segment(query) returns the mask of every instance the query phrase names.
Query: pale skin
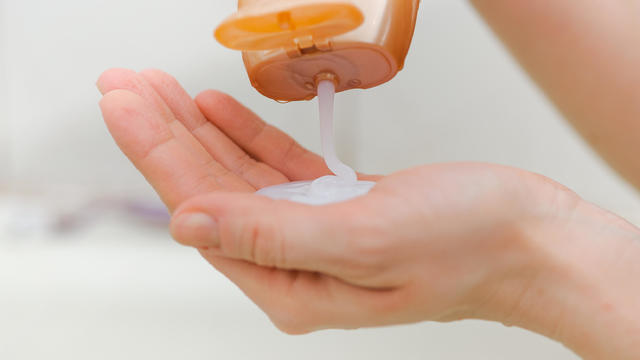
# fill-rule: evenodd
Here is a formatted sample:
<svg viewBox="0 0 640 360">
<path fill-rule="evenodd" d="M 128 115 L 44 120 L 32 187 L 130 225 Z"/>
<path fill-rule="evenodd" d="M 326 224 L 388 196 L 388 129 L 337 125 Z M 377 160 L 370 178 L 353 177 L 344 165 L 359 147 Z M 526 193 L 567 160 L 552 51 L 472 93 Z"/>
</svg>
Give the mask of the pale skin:
<svg viewBox="0 0 640 360">
<path fill-rule="evenodd" d="M 586 359 L 632 359 L 640 356 L 640 229 L 584 200 L 561 185 L 539 175 L 497 165 L 470 163 L 427 165 L 383 177 L 367 176 L 378 183 L 370 194 L 351 201 L 319 207 L 276 201 L 251 194 L 257 189 L 287 181 L 312 179 L 329 173 L 321 158 L 299 146 L 292 138 L 266 123 L 227 95 L 207 90 L 193 100 L 170 75 L 154 70 L 140 72 L 116 69 L 105 72 L 97 83 L 104 96 L 100 103 L 108 128 L 122 150 L 151 183 L 173 214 L 171 232 L 180 243 L 197 248 L 204 258 L 238 285 L 284 332 L 298 334 L 328 328 L 356 328 L 425 321 L 449 321 L 467 318 L 487 319 L 526 328 L 558 340 Z M 554 1 L 476 0 L 476 7 L 575 127 L 629 182 L 640 185 L 640 167 L 635 159 L 640 152 L 640 61 L 632 62 L 640 50 L 629 43 L 640 31 L 638 1 L 585 1 L 579 5 Z M 588 31 L 605 40 L 591 46 L 607 46 L 608 63 L 598 56 L 584 57 L 595 50 L 579 39 L 567 39 L 567 27 Z"/>
</svg>

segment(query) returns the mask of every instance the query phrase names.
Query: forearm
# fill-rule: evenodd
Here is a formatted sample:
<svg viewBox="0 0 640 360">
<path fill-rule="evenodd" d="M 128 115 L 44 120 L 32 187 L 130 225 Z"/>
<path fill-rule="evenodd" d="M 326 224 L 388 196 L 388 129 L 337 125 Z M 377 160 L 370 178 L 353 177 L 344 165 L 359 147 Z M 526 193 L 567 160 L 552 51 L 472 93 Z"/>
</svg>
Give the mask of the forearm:
<svg viewBox="0 0 640 360">
<path fill-rule="evenodd" d="M 640 153 L 640 41 L 640 1 L 626 0 L 603 0 L 569 1 L 545 0 L 536 1 L 518 0 L 472 0 L 473 4 L 536 82 L 583 137 L 618 171 L 636 187 L 640 188 L 640 162 L 637 158 Z"/>
<path fill-rule="evenodd" d="M 586 359 L 637 359 L 640 355 L 640 245 L 640 231 L 623 220 L 586 202 L 579 202 L 578 206 L 554 219 L 542 217 L 525 232 L 530 242 L 529 255 L 526 266 L 520 267 L 520 271 L 510 275 L 498 286 L 500 296 L 496 296 L 493 304 L 494 316 L 505 324 L 521 326 L 558 340 Z"/>
</svg>

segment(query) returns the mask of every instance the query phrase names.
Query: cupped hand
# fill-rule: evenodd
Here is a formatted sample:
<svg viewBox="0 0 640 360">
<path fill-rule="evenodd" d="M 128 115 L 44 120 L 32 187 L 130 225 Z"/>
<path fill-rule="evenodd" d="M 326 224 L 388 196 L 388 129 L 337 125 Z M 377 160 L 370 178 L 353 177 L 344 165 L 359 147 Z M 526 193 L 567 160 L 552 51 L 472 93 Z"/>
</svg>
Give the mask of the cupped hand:
<svg viewBox="0 0 640 360">
<path fill-rule="evenodd" d="M 193 100 L 171 76 L 155 69 L 136 73 L 130 70 L 114 69 L 104 73 L 97 82 L 104 96 L 100 103 L 107 126 L 119 146 L 155 189 L 173 214 L 172 232 L 178 241 L 197 248 L 208 261 L 233 281 L 270 316 L 277 326 L 290 333 L 302 333 L 324 328 L 350 328 L 430 320 L 449 320 L 467 317 L 491 317 L 488 305 L 506 297 L 501 292 L 517 294 L 527 282 L 513 274 L 527 274 L 532 253 L 526 225 L 565 206 L 550 206 L 572 196 L 557 196 L 561 187 L 541 177 L 511 168 L 484 164 L 447 164 L 426 166 L 401 172 L 381 179 L 369 195 L 343 203 L 317 207 L 267 199 L 253 194 L 256 189 L 289 181 L 313 179 L 330 173 L 322 158 L 304 149 L 291 138 L 265 122 L 227 95 L 214 91 L 204 91 Z M 518 278 L 514 285 L 504 278 Z"/>
<path fill-rule="evenodd" d="M 432 320 L 447 321 L 465 318 L 480 318 L 508 322 L 519 309 L 522 294 L 529 292 L 540 264 L 544 263 L 544 248 L 531 233 L 539 222 L 551 221 L 572 207 L 577 197 L 562 187 L 540 176 L 511 168 L 487 164 L 461 163 L 430 165 L 404 171 L 381 179 L 368 195 L 345 202 L 326 206 L 311 206 L 241 194 L 209 194 L 190 199 L 175 212 L 171 230 L 178 241 L 202 249 L 203 256 L 231 279 L 287 333 L 301 333 L 328 328 L 356 328 Z"/>
</svg>

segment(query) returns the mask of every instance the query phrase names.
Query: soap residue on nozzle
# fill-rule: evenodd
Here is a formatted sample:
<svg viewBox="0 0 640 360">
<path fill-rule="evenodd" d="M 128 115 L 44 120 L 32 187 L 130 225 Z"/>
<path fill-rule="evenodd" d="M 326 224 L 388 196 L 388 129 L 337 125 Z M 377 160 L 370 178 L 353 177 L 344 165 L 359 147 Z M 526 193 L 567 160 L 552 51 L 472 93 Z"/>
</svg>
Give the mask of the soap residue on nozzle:
<svg viewBox="0 0 640 360">
<path fill-rule="evenodd" d="M 302 181 L 283 184 L 261 189 L 256 193 L 275 199 L 283 199 L 315 205 L 320 205 L 348 200 L 368 193 L 376 183 L 368 181 L 358 181 L 356 172 L 341 161 L 336 155 L 333 128 L 335 84 L 333 80 L 320 80 L 317 87 L 322 145 L 322 149 L 325 161 L 328 167 L 335 175 L 324 176 L 313 181 Z"/>
</svg>

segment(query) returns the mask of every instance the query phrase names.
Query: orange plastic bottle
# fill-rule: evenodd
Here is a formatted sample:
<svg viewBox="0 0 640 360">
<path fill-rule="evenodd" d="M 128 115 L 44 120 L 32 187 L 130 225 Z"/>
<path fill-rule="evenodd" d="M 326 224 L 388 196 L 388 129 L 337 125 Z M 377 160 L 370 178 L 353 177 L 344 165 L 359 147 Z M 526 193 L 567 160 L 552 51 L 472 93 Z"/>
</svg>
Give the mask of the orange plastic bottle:
<svg viewBox="0 0 640 360">
<path fill-rule="evenodd" d="M 334 80 L 337 92 L 355 88 L 370 88 L 389 81 L 402 69 L 413 35 L 420 0 L 239 0 L 238 12 L 227 19 L 215 30 L 215 38 L 226 47 L 243 51 L 244 63 L 252 85 L 265 96 L 280 101 L 310 100 L 316 96 L 316 85 L 320 78 Z"/>
</svg>

